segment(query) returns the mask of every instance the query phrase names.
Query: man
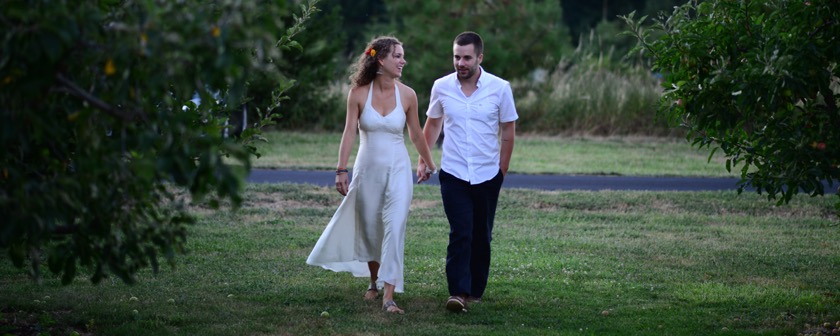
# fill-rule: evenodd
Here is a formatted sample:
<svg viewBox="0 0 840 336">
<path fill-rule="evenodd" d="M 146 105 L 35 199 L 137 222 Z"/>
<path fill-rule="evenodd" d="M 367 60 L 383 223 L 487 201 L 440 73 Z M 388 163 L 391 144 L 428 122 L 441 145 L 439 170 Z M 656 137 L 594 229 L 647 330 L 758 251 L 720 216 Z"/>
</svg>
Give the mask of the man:
<svg viewBox="0 0 840 336">
<path fill-rule="evenodd" d="M 427 143 L 433 143 L 439 137 L 442 126 L 445 134 L 442 149 L 440 187 L 444 209 L 450 225 L 449 242 L 447 249 L 446 274 L 450 296 L 446 304 L 447 310 L 458 312 L 467 311 L 468 302 L 479 303 L 487 285 L 491 253 L 490 245 L 497 202 L 503 179 L 508 170 L 514 144 L 516 112 L 511 88 L 508 82 L 485 71 L 480 65 L 483 59 L 483 41 L 477 33 L 467 31 L 458 35 L 453 42 L 453 64 L 456 71 L 435 81 L 431 93 L 431 97 L 423 132 Z M 421 157 L 418 161 L 418 180 L 427 180 L 426 164 Z"/>
</svg>

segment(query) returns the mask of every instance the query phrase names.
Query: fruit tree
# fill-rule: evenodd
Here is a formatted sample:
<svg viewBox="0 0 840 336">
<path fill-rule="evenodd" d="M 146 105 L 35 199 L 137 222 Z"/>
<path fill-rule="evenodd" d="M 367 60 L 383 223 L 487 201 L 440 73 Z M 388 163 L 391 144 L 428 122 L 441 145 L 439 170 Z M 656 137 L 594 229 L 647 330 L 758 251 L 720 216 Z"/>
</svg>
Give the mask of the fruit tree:
<svg viewBox="0 0 840 336">
<path fill-rule="evenodd" d="M 185 247 L 187 225 L 193 221 L 186 207 L 191 201 L 216 206 L 228 199 L 234 206 L 241 201 L 240 190 L 255 150 L 252 142 L 260 139 L 260 127 L 273 121 L 266 113 L 292 83 L 274 64 L 275 60 L 302 47 L 292 38 L 303 29 L 303 23 L 316 11 L 315 0 L 294 7 L 295 1 L 136 1 L 130 0 L 72 1 L 4 1 L 0 13 L 0 139 L 0 210 L 3 214 L 0 245 L 18 268 L 28 266 L 37 279 L 42 263 L 69 284 L 81 267 L 94 283 L 112 274 L 131 284 L 138 269 L 150 266 L 157 272 L 159 259 L 170 262 Z M 236 137 L 224 137 L 230 115 L 248 101 L 250 78 L 267 78 L 275 90 L 274 101 L 257 107 L 262 117 Z"/>
<path fill-rule="evenodd" d="M 669 15 L 662 15 L 649 27 L 643 26 L 645 17 L 635 21 L 632 13 L 624 18 L 630 28 L 628 32 L 640 41 L 638 50 L 651 58 L 654 71 L 663 73 L 665 91 L 658 111 L 672 123 L 688 129 L 688 138 L 694 146 L 711 148 L 710 159 L 718 149 L 726 156 L 726 169 L 740 169 L 741 177 L 739 192 L 750 186 L 780 204 L 788 202 L 794 194 L 802 192 L 815 196 L 825 194 L 825 183 L 833 189 L 840 180 L 840 114 L 837 109 L 840 98 L 840 2 L 831 0 L 701 1 L 692 0 L 677 8 Z"/>
</svg>

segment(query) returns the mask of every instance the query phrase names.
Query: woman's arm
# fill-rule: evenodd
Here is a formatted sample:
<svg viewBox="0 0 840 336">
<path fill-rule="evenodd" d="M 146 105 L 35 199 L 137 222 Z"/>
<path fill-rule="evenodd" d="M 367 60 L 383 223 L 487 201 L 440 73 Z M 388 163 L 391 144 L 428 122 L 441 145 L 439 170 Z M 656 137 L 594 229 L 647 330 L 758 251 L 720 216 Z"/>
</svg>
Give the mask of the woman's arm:
<svg viewBox="0 0 840 336">
<path fill-rule="evenodd" d="M 429 177 L 425 170 L 425 166 L 434 172 L 438 169 L 431 156 L 431 152 L 425 137 L 419 123 L 418 110 L 418 100 L 415 91 L 405 85 L 406 96 L 408 102 L 406 110 L 406 122 L 410 138 L 420 156 L 418 164 L 418 183 L 427 180 Z M 421 170 L 420 163 L 423 163 L 424 169 Z"/>
<path fill-rule="evenodd" d="M 336 169 L 336 190 L 345 197 L 349 189 L 349 173 L 347 170 L 347 163 L 349 159 L 350 153 L 355 143 L 356 133 L 358 129 L 358 121 L 361 109 L 359 102 L 359 88 L 355 87 L 350 90 L 347 99 L 345 123 L 344 129 L 341 140 L 339 150 L 338 161 Z"/>
</svg>

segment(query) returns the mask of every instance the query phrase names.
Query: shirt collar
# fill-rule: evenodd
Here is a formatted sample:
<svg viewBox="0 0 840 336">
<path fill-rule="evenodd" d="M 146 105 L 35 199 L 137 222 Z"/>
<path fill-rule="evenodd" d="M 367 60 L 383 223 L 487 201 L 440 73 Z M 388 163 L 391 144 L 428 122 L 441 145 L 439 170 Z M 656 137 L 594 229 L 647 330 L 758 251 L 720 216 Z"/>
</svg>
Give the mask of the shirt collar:
<svg viewBox="0 0 840 336">
<path fill-rule="evenodd" d="M 478 80 L 476 84 L 478 88 L 482 87 L 487 77 L 486 75 L 485 77 L 485 72 L 483 68 L 484 67 L 479 66 L 480 71 Z"/>
<path fill-rule="evenodd" d="M 478 88 L 482 87 L 486 80 L 487 76 L 485 76 L 485 71 L 482 66 L 479 66 L 480 71 L 478 80 L 476 84 L 477 88 Z M 458 80 L 457 73 L 456 74 L 454 80 L 455 80 L 456 86 L 460 89 L 462 86 L 459 79 Z"/>
</svg>

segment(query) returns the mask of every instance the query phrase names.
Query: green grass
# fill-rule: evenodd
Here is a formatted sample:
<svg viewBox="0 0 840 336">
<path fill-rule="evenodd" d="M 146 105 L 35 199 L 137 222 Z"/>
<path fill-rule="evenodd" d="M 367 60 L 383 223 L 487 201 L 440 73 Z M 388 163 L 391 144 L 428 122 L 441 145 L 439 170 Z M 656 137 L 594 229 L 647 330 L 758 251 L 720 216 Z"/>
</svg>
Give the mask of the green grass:
<svg viewBox="0 0 840 336">
<path fill-rule="evenodd" d="M 33 283 L 22 271 L 12 267 L 6 258 L 0 259 L 0 335 L 22 325 L 51 335 L 65 335 L 74 330 L 83 334 L 136 335 L 372 335 L 376 334 L 413 335 L 467 334 L 487 335 L 793 335 L 808 328 L 804 325 L 840 320 L 840 233 L 837 219 L 831 211 L 832 197 L 797 196 L 788 206 L 774 207 L 760 195 L 729 192 L 552 192 L 517 189 L 503 189 L 494 234 L 492 272 L 485 301 L 466 314 L 455 315 L 444 311 L 445 289 L 444 262 L 448 228 L 441 206 L 438 187 L 416 185 L 405 248 L 406 292 L 395 297 L 407 315 L 391 316 L 380 312 L 380 304 L 361 300 L 367 280 L 306 265 L 305 259 L 341 199 L 332 189 L 306 185 L 249 185 L 245 204 L 239 211 L 214 211 L 196 206 L 199 222 L 190 229 L 189 254 L 178 258 L 177 269 L 164 268 L 156 277 L 142 270 L 139 283 L 130 287 L 114 279 L 93 286 L 81 275 L 69 287 L 47 274 L 42 284 Z"/>
<path fill-rule="evenodd" d="M 726 172 L 722 156 L 718 155 L 708 162 L 709 150 L 692 148 L 683 138 L 619 137 L 556 137 L 525 134 L 517 136 L 510 171 L 515 173 L 536 174 L 556 174 L 666 176 L 736 177 L 740 169 L 733 169 L 734 173 Z M 261 168 L 304 169 L 335 169 L 341 133 L 312 133 L 279 131 L 265 134 L 269 142 L 260 144 L 259 151 L 264 155 L 254 161 L 254 167 Z M 410 141 L 405 141 L 413 162 L 417 161 L 416 151 Z M 435 148 L 433 154 L 439 162 L 441 151 Z M 348 163 L 352 167 L 355 157 L 355 148 Z"/>
</svg>

